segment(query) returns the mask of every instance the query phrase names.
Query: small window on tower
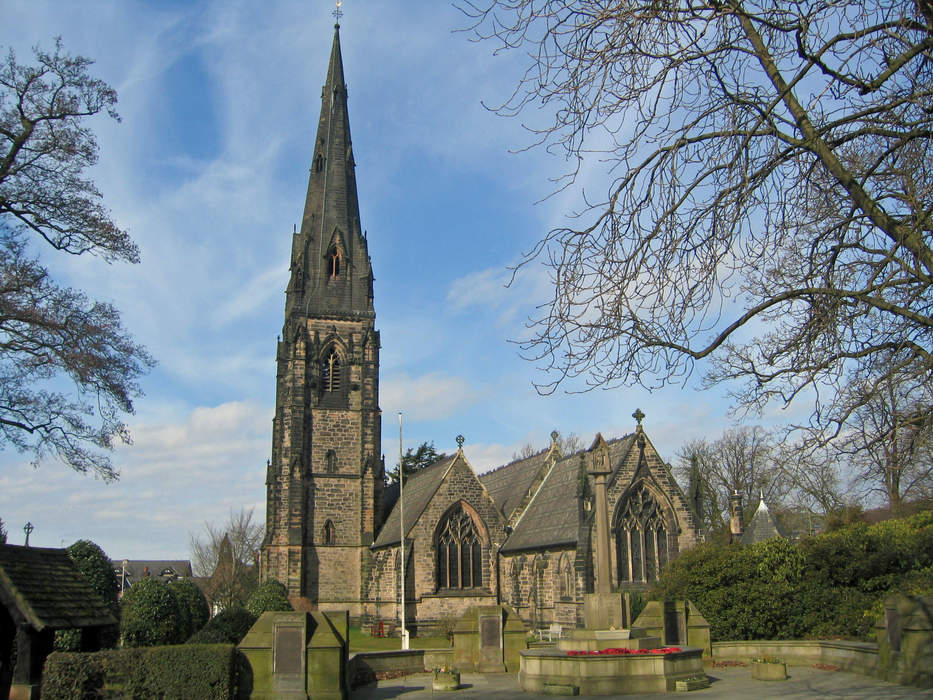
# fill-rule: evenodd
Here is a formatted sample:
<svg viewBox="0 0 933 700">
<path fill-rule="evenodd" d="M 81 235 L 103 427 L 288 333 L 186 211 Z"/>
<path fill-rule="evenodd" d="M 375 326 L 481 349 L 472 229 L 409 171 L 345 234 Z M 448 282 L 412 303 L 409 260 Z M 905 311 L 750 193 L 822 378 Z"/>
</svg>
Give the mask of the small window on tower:
<svg viewBox="0 0 933 700">
<path fill-rule="evenodd" d="M 315 172 L 319 173 L 322 172 L 324 163 L 323 155 L 319 153 L 315 159 Z"/>
<path fill-rule="evenodd" d="M 326 470 L 329 474 L 337 471 L 337 460 L 335 450 L 329 449 L 326 455 Z"/>
<path fill-rule="evenodd" d="M 332 521 L 329 519 L 324 523 L 323 534 L 323 543 L 326 545 L 332 545 L 336 543 L 335 527 Z"/>
<path fill-rule="evenodd" d="M 328 255 L 327 261 L 329 278 L 333 279 L 339 277 L 341 270 L 342 257 L 340 251 L 334 247 Z"/>
<path fill-rule="evenodd" d="M 327 357 L 323 360 L 321 369 L 322 375 L 322 384 L 325 392 L 335 392 L 339 390 L 341 378 L 341 371 L 340 360 L 336 350 L 331 350 Z"/>
</svg>

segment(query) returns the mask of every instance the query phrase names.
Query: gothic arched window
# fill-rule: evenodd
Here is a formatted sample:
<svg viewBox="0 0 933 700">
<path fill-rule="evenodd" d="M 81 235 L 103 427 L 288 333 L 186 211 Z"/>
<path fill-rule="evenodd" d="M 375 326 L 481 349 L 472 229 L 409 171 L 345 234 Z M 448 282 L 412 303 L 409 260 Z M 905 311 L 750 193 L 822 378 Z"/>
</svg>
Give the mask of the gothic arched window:
<svg viewBox="0 0 933 700">
<path fill-rule="evenodd" d="M 332 545 L 336 543 L 336 536 L 335 527 L 332 521 L 328 518 L 323 527 L 323 544 L 328 545 Z"/>
<path fill-rule="evenodd" d="M 667 564 L 671 556 L 668 538 L 669 534 L 663 510 L 652 494 L 643 484 L 639 484 L 622 503 L 617 520 L 616 539 L 618 571 L 618 582 L 650 582 L 656 580 L 660 572 Z"/>
<path fill-rule="evenodd" d="M 558 591 L 560 599 L 570 599 L 574 598 L 575 590 L 573 575 L 573 570 L 569 554 L 565 553 L 561 555 L 558 565 Z"/>
<path fill-rule="evenodd" d="M 463 509 L 462 505 L 458 505 L 447 517 L 440 527 L 437 539 L 437 589 L 455 589 L 478 588 L 482 586 L 482 544 L 473 518 Z"/>
<path fill-rule="evenodd" d="M 326 464 L 325 468 L 328 473 L 333 473 L 337 471 L 337 466 L 336 453 L 334 449 L 329 449 L 326 454 Z"/>
<path fill-rule="evenodd" d="M 335 279 L 339 277 L 341 273 L 342 257 L 341 250 L 335 246 L 330 249 L 327 255 L 327 272 L 330 279 Z"/>
<path fill-rule="evenodd" d="M 331 350 L 322 361 L 321 366 L 321 373 L 323 390 L 328 393 L 339 391 L 341 380 L 341 367 L 340 358 L 335 348 Z"/>
</svg>

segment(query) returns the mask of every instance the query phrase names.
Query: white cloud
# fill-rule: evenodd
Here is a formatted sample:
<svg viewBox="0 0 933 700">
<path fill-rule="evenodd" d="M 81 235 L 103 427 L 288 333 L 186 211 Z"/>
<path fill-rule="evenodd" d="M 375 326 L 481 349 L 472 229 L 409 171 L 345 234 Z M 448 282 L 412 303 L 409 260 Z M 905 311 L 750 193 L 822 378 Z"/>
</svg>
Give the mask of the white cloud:
<svg viewBox="0 0 933 700">
<path fill-rule="evenodd" d="M 481 388 L 461 377 L 447 376 L 439 372 L 432 372 L 421 376 L 413 377 L 406 374 L 390 375 L 380 381 L 380 402 L 386 415 L 393 415 L 401 409 L 405 418 L 411 420 L 436 420 L 445 418 L 482 398 L 484 393 Z"/>
</svg>

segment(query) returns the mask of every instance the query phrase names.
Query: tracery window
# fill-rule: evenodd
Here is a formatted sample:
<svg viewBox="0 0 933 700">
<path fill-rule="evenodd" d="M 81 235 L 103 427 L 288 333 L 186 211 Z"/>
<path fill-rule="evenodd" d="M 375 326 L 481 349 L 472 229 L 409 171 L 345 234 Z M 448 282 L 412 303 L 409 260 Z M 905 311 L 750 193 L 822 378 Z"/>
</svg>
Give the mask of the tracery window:
<svg viewBox="0 0 933 700">
<path fill-rule="evenodd" d="M 461 506 L 457 506 L 447 517 L 440 530 L 437 540 L 437 589 L 455 589 L 478 588 L 482 586 L 482 545 L 474 520 Z"/>
<path fill-rule="evenodd" d="M 326 545 L 332 545 L 336 543 L 336 538 L 335 527 L 332 521 L 329 518 L 325 523 L 323 529 L 323 543 Z"/>
<path fill-rule="evenodd" d="M 617 521 L 616 537 L 618 576 L 619 582 L 650 582 L 656 580 L 660 572 L 666 565 L 670 558 L 667 526 L 662 508 L 644 484 L 640 484 L 630 494 L 622 506 Z"/>
<path fill-rule="evenodd" d="M 335 392 L 339 390 L 341 379 L 341 368 L 340 359 L 336 349 L 332 349 L 321 363 L 322 386 L 325 392 Z"/>
</svg>

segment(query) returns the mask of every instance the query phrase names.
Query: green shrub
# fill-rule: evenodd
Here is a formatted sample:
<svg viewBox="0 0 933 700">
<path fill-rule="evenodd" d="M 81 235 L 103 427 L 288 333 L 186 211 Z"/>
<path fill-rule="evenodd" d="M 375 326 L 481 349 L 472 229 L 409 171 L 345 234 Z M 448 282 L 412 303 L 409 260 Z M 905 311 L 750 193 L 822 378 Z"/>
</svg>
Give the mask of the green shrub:
<svg viewBox="0 0 933 700">
<path fill-rule="evenodd" d="M 261 583 L 250 596 L 246 604 L 246 609 L 257 618 L 267 611 L 290 611 L 294 609 L 289 601 L 287 588 L 277 580 L 271 579 Z"/>
<path fill-rule="evenodd" d="M 691 599 L 710 623 L 711 639 L 784 639 L 826 637 L 870 638 L 884 596 L 899 591 L 916 593 L 933 590 L 933 513 L 923 512 L 909 518 L 872 525 L 857 523 L 806 539 L 798 545 L 778 538 L 747 547 L 706 543 L 682 554 L 668 566 L 650 595 L 656 599 Z"/>
<path fill-rule="evenodd" d="M 93 589 L 105 601 L 115 618 L 119 619 L 120 611 L 118 599 L 119 585 L 110 560 L 98 545 L 88 540 L 79 540 L 66 549 L 68 554 L 77 569 L 87 578 Z M 80 630 L 60 630 L 55 633 L 54 645 L 56 650 L 67 651 L 79 651 L 81 635 Z M 102 647 L 109 648 L 116 646 L 119 640 L 119 626 L 114 626 L 101 631 L 100 639 Z"/>
<path fill-rule="evenodd" d="M 188 628 L 186 620 L 187 615 L 167 583 L 151 577 L 141 579 L 125 591 L 121 604 L 121 635 L 125 646 L 140 647 L 181 643 L 186 639 Z"/>
<path fill-rule="evenodd" d="M 190 579 L 180 579 L 169 583 L 169 589 L 175 597 L 180 607 L 184 620 L 184 630 L 180 635 L 182 640 L 186 639 L 203 628 L 209 619 L 210 613 L 208 602 L 199 587 Z"/>
<path fill-rule="evenodd" d="M 152 698 L 196 698 L 200 700 L 231 700 L 237 695 L 236 652 L 232 645 L 183 645 L 119 650 L 81 654 L 55 652 L 48 657 L 43 674 L 41 695 L 44 700 L 88 700 L 104 697 L 115 697 L 148 700 Z"/>
<path fill-rule="evenodd" d="M 246 608 L 235 606 L 227 609 L 214 616 L 200 631 L 188 639 L 188 644 L 238 644 L 257 620 Z"/>
</svg>

